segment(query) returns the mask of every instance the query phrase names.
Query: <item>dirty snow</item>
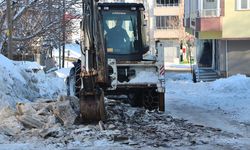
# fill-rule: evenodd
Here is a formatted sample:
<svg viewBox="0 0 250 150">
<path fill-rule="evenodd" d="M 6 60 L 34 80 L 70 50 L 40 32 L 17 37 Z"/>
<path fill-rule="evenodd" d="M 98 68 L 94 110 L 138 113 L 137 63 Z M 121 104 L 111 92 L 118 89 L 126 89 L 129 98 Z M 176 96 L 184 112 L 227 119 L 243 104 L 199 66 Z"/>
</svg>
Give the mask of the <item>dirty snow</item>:
<svg viewBox="0 0 250 150">
<path fill-rule="evenodd" d="M 17 148 L 24 149 L 28 147 L 31 149 L 167 149 L 165 148 L 172 149 L 180 148 L 185 149 L 189 147 L 193 148 L 197 146 L 202 146 L 207 147 L 207 145 L 218 148 L 217 144 L 221 146 L 226 146 L 224 139 L 239 139 L 237 134 L 233 134 L 225 132 L 220 129 L 203 126 L 190 123 L 183 119 L 174 118 L 167 114 L 155 111 L 149 111 L 142 108 L 132 108 L 129 104 L 125 104 L 119 101 L 105 99 L 107 114 L 107 118 L 104 122 L 104 130 L 101 130 L 98 124 L 78 125 L 62 126 L 58 120 L 51 124 L 45 121 L 46 125 L 41 128 L 34 128 L 32 129 L 22 126 L 22 130 L 18 130 L 18 134 L 11 136 L 0 135 L 0 144 L 1 148 L 6 149 L 10 148 L 13 149 Z M 43 113 L 37 116 L 38 118 L 45 119 L 52 116 L 53 111 L 47 111 L 47 113 Z M 48 106 L 53 105 L 53 102 L 49 103 L 32 104 L 35 112 L 37 106 L 46 105 Z M 46 136 L 42 136 L 44 132 L 44 128 L 52 131 L 47 132 Z M 25 112 L 29 114 L 36 114 L 38 113 Z"/>
<path fill-rule="evenodd" d="M 230 77 L 226 79 L 220 79 L 213 82 L 207 82 L 193 83 L 191 79 L 191 74 L 187 73 L 188 74 L 183 74 L 169 73 L 166 77 L 167 81 L 166 85 L 167 91 L 167 99 L 183 99 L 183 103 L 194 106 L 200 107 L 205 109 L 214 110 L 220 110 L 228 114 L 231 118 L 236 120 L 240 122 L 250 122 L 250 116 L 249 118 L 250 110 L 250 78 L 243 75 L 237 75 Z"/>
<path fill-rule="evenodd" d="M 26 102 L 33 101 L 38 98 L 51 98 L 56 97 L 60 94 L 65 94 L 66 88 L 63 79 L 57 77 L 49 74 L 45 74 L 41 66 L 34 62 L 20 62 L 12 61 L 8 59 L 2 55 L 0 55 L 0 75 L 1 73 L 0 80 L 0 110 L 6 106 L 14 107 L 17 102 Z"/>
<path fill-rule="evenodd" d="M 165 107 L 167 112 L 173 116 L 180 118 L 184 118 L 192 123 L 208 126 L 221 129 L 230 133 L 239 134 L 239 139 L 232 139 L 228 138 L 222 139 L 218 139 L 217 142 L 223 142 L 234 146 L 224 147 L 222 145 L 221 149 L 249 149 L 250 143 L 250 120 L 249 116 L 250 112 L 250 83 L 249 85 L 250 78 L 243 75 L 238 75 L 232 76 L 226 79 L 219 79 L 213 82 L 205 82 L 193 83 L 192 78 L 190 73 L 168 73 L 166 76 L 166 85 L 167 89 L 166 96 L 166 103 Z M 213 147 L 208 149 L 214 149 Z"/>
<path fill-rule="evenodd" d="M 167 149 L 246 149 L 250 147 L 250 135 L 242 132 L 249 133 L 250 96 L 249 92 L 250 86 L 249 78 L 244 75 L 239 75 L 233 76 L 227 79 L 220 79 L 214 82 L 204 83 L 192 83 L 191 74 L 166 73 L 166 113 L 161 113 L 157 111 L 149 111 L 142 108 L 134 108 L 129 105 L 119 101 L 105 99 L 107 114 L 107 120 L 103 123 L 106 130 L 101 131 L 98 124 L 65 126 L 56 119 L 52 111 L 46 109 L 42 109 L 34 113 L 38 109 L 25 109 L 32 114 L 43 114 L 42 118 L 51 123 L 55 122 L 56 124 L 49 128 L 51 124 L 45 127 L 53 131 L 44 138 L 40 136 L 44 128 L 26 128 L 16 117 L 16 113 L 14 107 L 17 102 L 31 102 L 37 99 L 55 99 L 58 95 L 65 94 L 64 74 L 67 74 L 69 70 L 60 70 L 56 73 L 46 74 L 36 63 L 28 62 L 19 62 L 11 61 L 0 54 L 0 125 L 0 129 L 8 126 L 10 130 L 4 129 L 8 133 L 0 132 L 0 149 L 105 149 Z M 142 72 L 140 76 L 133 81 L 154 81 L 156 76 L 147 72 Z M 235 121 L 240 123 L 227 125 L 227 121 Z M 196 122 L 203 119 L 206 123 L 202 125 Z M 42 103 L 50 108 L 46 100 L 41 100 Z M 40 103 L 28 103 L 31 105 L 36 105 L 40 106 Z M 199 117 L 204 113 L 206 113 L 205 117 Z M 219 124 L 218 128 L 213 125 Z M 217 113 L 221 113 L 219 117 Z"/>
</svg>

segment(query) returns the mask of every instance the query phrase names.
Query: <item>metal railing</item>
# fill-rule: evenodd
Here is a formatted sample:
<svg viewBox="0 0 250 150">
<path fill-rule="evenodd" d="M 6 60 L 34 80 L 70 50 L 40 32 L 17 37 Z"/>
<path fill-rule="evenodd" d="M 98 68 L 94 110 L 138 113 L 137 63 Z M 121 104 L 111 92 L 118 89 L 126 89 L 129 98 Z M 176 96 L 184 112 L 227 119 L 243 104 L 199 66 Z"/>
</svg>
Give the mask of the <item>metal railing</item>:
<svg viewBox="0 0 250 150">
<path fill-rule="evenodd" d="M 200 10 L 192 11 L 189 13 L 189 17 L 192 18 L 207 17 L 217 17 L 221 16 L 221 9 L 202 9 Z"/>
<path fill-rule="evenodd" d="M 193 82 L 195 82 L 195 83 L 200 81 L 200 70 L 198 65 L 197 64 L 193 64 L 191 67 L 191 70 L 193 78 Z"/>
<path fill-rule="evenodd" d="M 156 4 L 157 7 L 178 7 L 179 5 L 179 3 L 172 3 L 168 4 Z"/>
</svg>

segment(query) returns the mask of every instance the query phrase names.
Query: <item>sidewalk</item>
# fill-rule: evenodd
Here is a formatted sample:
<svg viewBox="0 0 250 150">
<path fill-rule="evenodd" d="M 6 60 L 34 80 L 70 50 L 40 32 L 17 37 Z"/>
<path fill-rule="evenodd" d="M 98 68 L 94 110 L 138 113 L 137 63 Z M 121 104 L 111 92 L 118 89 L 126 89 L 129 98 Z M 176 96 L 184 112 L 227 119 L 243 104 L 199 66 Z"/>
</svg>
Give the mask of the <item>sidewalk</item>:
<svg viewBox="0 0 250 150">
<path fill-rule="evenodd" d="M 190 64 L 177 64 L 167 63 L 166 62 L 165 67 L 166 72 L 191 72 L 191 68 Z"/>
</svg>

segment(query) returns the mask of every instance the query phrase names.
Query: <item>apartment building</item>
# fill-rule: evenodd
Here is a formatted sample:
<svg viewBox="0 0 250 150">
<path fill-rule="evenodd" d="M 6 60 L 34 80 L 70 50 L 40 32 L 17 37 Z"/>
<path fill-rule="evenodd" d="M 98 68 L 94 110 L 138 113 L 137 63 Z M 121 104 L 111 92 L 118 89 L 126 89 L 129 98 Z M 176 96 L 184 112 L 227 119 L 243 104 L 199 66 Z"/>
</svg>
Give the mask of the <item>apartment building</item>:
<svg viewBox="0 0 250 150">
<path fill-rule="evenodd" d="M 250 20 L 248 19 L 250 16 L 250 0 L 185 0 L 185 18 L 184 24 L 187 31 L 192 34 L 195 35 L 197 43 L 197 69 L 199 74 L 205 70 L 210 70 L 214 71 L 217 75 L 225 77 L 237 74 L 243 74 L 250 75 L 250 71 L 249 67 L 250 63 L 250 32 L 249 28 L 250 24 Z"/>
<path fill-rule="evenodd" d="M 155 42 L 159 42 L 164 48 L 165 56 L 165 62 L 170 63 L 179 63 L 180 61 L 180 56 L 182 55 L 180 47 L 181 42 L 185 43 L 188 37 L 183 26 L 184 3 L 184 0 L 154 0 L 153 9 L 151 16 L 153 16 L 154 29 L 152 30 L 151 31 Z M 184 59 L 183 56 L 182 59 Z M 155 45 L 158 46 L 160 45 Z"/>
</svg>

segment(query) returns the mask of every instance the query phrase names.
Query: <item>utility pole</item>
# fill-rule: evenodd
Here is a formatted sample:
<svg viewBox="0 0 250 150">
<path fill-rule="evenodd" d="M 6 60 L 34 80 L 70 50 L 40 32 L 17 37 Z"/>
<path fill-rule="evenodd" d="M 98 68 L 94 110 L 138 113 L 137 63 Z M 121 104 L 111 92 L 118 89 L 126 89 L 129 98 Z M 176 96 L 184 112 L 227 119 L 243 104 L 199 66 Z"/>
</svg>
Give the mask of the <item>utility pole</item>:
<svg viewBox="0 0 250 150">
<path fill-rule="evenodd" d="M 49 20 L 49 23 L 52 23 L 52 4 L 51 0 L 48 1 L 49 12 L 48 16 Z M 52 40 L 51 39 L 47 39 L 48 41 L 48 43 L 45 44 L 48 44 L 49 43 L 49 55 L 51 56 L 48 56 L 52 58 L 52 54 L 53 48 L 51 42 L 52 44 Z M 54 10 L 53 11 L 54 13 Z"/>
<path fill-rule="evenodd" d="M 13 59 L 12 46 L 12 36 L 13 24 L 12 17 L 11 4 L 11 0 L 8 0 L 6 1 L 7 5 L 7 23 L 8 27 L 7 36 L 8 36 L 7 49 L 8 53 L 7 51 L 8 57 L 9 59 Z"/>
<path fill-rule="evenodd" d="M 62 55 L 62 68 L 64 68 L 65 62 L 65 44 L 66 40 L 64 39 L 66 39 L 65 34 L 66 30 L 65 19 L 65 11 L 66 13 L 65 8 L 65 0 L 63 0 L 63 18 L 62 25 L 63 39 Z"/>
<path fill-rule="evenodd" d="M 62 56 L 61 58 L 62 54 L 61 56 L 61 32 L 57 33 L 59 34 L 58 37 L 59 41 L 58 39 L 59 43 L 58 41 L 59 55 L 59 68 L 60 70 L 62 66 L 61 63 L 62 61 L 61 60 Z M 61 7 L 58 7 L 58 12 L 60 15 L 60 19 L 62 15 Z M 58 6 L 61 6 L 61 2 L 63 1 L 59 0 L 58 1 Z M 60 29 L 62 29 L 62 22 L 60 22 Z"/>
<path fill-rule="evenodd" d="M 62 60 L 61 62 L 61 37 L 60 39 L 61 34 L 59 33 L 60 34 L 59 39 L 59 69 L 61 69 L 62 65 L 61 64 Z"/>
</svg>

